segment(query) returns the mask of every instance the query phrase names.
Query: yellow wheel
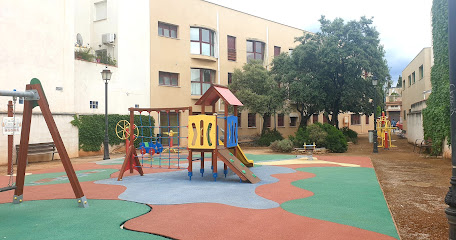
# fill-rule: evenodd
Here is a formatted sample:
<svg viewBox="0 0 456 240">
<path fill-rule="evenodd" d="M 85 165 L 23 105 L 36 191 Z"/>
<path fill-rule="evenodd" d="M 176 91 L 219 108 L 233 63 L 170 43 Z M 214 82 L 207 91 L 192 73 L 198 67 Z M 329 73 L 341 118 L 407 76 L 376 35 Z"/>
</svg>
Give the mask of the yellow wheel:
<svg viewBox="0 0 456 240">
<path fill-rule="evenodd" d="M 116 134 L 119 139 L 124 140 L 128 138 L 129 138 L 130 134 L 129 133 L 130 127 L 130 123 L 126 120 L 120 120 L 116 125 Z M 134 127 L 134 131 L 135 141 L 139 135 L 139 130 L 137 126 L 135 124 Z"/>
</svg>

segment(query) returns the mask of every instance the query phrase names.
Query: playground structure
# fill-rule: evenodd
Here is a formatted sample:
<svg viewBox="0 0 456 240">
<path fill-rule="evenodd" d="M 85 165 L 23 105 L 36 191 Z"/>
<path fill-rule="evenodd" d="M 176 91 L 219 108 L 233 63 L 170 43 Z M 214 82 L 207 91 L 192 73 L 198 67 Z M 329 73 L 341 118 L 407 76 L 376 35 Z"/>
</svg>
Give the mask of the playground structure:
<svg viewBox="0 0 456 240">
<path fill-rule="evenodd" d="M 392 144 L 391 136 L 392 130 L 394 130 L 398 128 L 396 127 L 392 127 L 390 122 L 387 117 L 386 117 L 384 112 L 382 112 L 382 116 L 377 121 L 377 135 L 380 143 L 378 147 L 383 147 L 384 149 L 388 149 L 393 147 L 397 147 Z"/>
<path fill-rule="evenodd" d="M 78 203 L 79 207 L 88 207 L 88 203 L 72 165 L 69 157 L 51 112 L 49 108 L 49 104 L 44 93 L 41 83 L 38 79 L 33 78 L 27 86 L 26 84 L 26 92 L 6 91 L 0 91 L 0 96 L 24 97 L 24 104 L 20 145 L 17 167 L 16 181 L 15 186 L 11 181 L 6 188 L 0 188 L 0 192 L 12 190 L 15 190 L 13 199 L 13 203 L 17 204 L 23 202 L 23 197 L 25 177 L 27 162 L 27 157 L 29 144 L 30 130 L 32 115 L 32 111 L 36 106 L 40 107 L 43 116 L 47 125 L 64 167 Z M 10 178 L 13 175 L 12 160 L 8 158 L 9 169 Z M 12 150 L 13 140 L 7 142 L 9 143 L 8 149 Z"/>
<path fill-rule="evenodd" d="M 156 166 L 161 167 L 176 168 L 180 169 L 180 161 L 184 156 L 180 154 L 181 150 L 188 149 L 188 156 L 185 157 L 188 161 L 188 174 L 190 181 L 193 175 L 193 161 L 200 160 L 201 165 L 200 172 L 204 176 L 205 153 L 211 153 L 212 173 L 215 181 L 218 176 L 217 159 L 224 161 L 224 173 L 226 178 L 229 168 L 240 177 L 240 181 L 255 183 L 261 180 L 247 168 L 253 166 L 253 161 L 248 160 L 238 145 L 238 128 L 237 107 L 243 105 L 229 89 L 223 86 L 213 85 L 206 92 L 195 104 L 201 106 L 201 115 L 193 115 L 192 107 L 170 108 L 129 108 L 130 114 L 130 123 L 122 125 L 125 131 L 119 135 L 127 136 L 127 147 L 126 156 L 117 180 L 122 180 L 124 172 L 128 170 L 132 173 L 134 168 L 142 177 L 144 164 L 150 161 L 150 167 Z M 223 100 L 225 108 L 223 117 L 217 117 L 215 105 L 219 98 Z M 189 115 L 187 126 L 181 126 L 179 122 L 179 114 L 186 111 Z M 157 127 L 151 125 L 151 112 L 157 112 L 159 117 Z M 149 125 L 143 125 L 142 115 L 145 111 L 149 117 Z M 172 125 L 170 119 L 171 112 L 177 115 L 176 125 Z M 135 113 L 139 113 L 140 125 L 135 128 Z M 181 147 L 181 139 L 188 139 L 188 147 Z M 206 106 L 212 106 L 212 115 L 206 115 Z M 188 136 L 182 136 L 183 128 L 188 128 Z M 140 140 L 139 148 L 135 147 L 133 143 L 136 139 Z M 159 136 L 154 136 L 154 128 L 158 128 L 160 132 Z M 234 114 L 229 116 L 229 106 L 233 106 Z M 138 128 L 140 133 L 137 137 L 129 132 L 137 131 Z M 223 126 L 218 126 L 218 119 L 222 119 Z M 201 153 L 200 157 L 194 158 L 193 153 Z M 167 116 L 165 122 L 161 119 L 161 115 Z M 218 137 L 222 137 L 219 132 L 223 132 L 223 141 Z M 167 144 L 163 144 L 163 140 L 167 140 Z M 159 155 L 155 159 L 153 155 Z"/>
<path fill-rule="evenodd" d="M 130 122 L 119 122 L 116 127 L 116 133 L 120 139 L 126 139 L 126 152 L 127 154 L 119 174 L 118 181 L 122 180 L 125 171 L 130 170 L 130 174 L 135 170 L 139 172 L 142 177 L 143 173 L 143 167 L 167 167 L 169 170 L 175 168 L 180 169 L 181 159 L 186 159 L 186 156 L 181 155 L 181 151 L 187 147 L 180 147 L 181 140 L 187 136 L 181 136 L 182 129 L 188 126 L 181 126 L 179 122 L 179 117 L 177 117 L 176 125 L 172 125 L 170 115 L 174 114 L 178 115 L 187 111 L 191 112 L 191 107 L 182 107 L 180 108 L 129 108 L 130 114 Z M 156 112 L 158 115 L 157 127 L 152 124 L 151 112 Z M 139 127 L 135 123 L 135 113 L 139 113 Z M 139 141 L 139 146 L 137 150 L 134 144 L 135 140 Z M 155 135 L 155 129 L 158 129 L 159 133 Z M 147 116 L 147 121 L 142 120 Z M 128 134 L 131 132 L 135 132 L 135 134 Z M 166 139 L 167 144 L 163 144 Z M 166 118 L 162 119 L 161 115 Z M 144 112 L 148 115 L 143 115 Z M 163 136 L 164 133 L 167 137 Z"/>
</svg>

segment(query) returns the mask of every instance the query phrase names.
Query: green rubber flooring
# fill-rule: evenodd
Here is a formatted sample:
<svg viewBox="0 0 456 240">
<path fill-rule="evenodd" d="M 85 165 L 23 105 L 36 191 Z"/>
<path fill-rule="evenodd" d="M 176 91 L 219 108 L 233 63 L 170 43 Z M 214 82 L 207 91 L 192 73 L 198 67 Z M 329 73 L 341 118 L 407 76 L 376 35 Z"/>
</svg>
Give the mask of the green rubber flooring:
<svg viewBox="0 0 456 240">
<path fill-rule="evenodd" d="M 68 177 L 65 172 L 59 172 L 57 173 L 53 173 L 37 174 L 27 175 L 25 178 L 25 185 L 28 186 L 43 185 L 58 184 L 65 183 L 69 183 Z M 87 170 L 75 171 L 80 183 L 81 182 L 94 181 L 111 178 L 110 177 L 111 174 L 118 171 L 117 169 L 95 169 L 91 170 Z"/>
<path fill-rule="evenodd" d="M 298 157 L 295 155 L 275 154 L 268 155 L 254 154 L 250 154 L 246 153 L 245 156 L 246 154 L 247 159 L 252 160 L 255 162 L 269 161 L 274 160 L 282 160 L 291 159 L 295 159 Z"/>
<path fill-rule="evenodd" d="M 146 205 L 136 203 L 117 200 L 89 200 L 89 208 L 79 208 L 75 199 L 64 199 L 60 200 L 26 201 L 20 204 L 14 204 L 10 203 L 0 204 L 0 239 L 19 239 L 23 240 L 34 239 L 46 240 L 65 239 L 82 239 L 86 240 L 115 239 L 127 239 L 131 240 L 154 239 L 165 239 L 162 237 L 150 234 L 121 229 L 120 225 L 127 220 L 134 218 L 149 212 L 150 208 Z"/>
<path fill-rule="evenodd" d="M 388 235 L 399 239 L 399 237 L 376 176 L 374 169 L 370 168 L 328 167 L 317 167 L 313 168 L 298 168 L 299 171 L 314 173 L 316 177 L 297 181 L 292 183 L 294 186 L 314 192 L 314 196 L 306 198 L 289 201 L 282 204 L 281 207 L 285 210 L 298 215 L 334 222 Z"/>
</svg>

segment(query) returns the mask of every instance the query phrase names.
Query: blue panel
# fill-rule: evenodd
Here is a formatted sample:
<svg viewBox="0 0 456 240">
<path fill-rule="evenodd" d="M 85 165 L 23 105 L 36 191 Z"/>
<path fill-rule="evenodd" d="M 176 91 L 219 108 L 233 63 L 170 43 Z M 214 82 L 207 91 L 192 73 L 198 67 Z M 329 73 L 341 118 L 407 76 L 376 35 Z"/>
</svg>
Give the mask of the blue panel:
<svg viewBox="0 0 456 240">
<path fill-rule="evenodd" d="M 228 148 L 237 146 L 238 144 L 238 117 L 236 116 L 228 116 L 227 119 L 227 139 L 228 137 L 227 146 Z"/>
</svg>

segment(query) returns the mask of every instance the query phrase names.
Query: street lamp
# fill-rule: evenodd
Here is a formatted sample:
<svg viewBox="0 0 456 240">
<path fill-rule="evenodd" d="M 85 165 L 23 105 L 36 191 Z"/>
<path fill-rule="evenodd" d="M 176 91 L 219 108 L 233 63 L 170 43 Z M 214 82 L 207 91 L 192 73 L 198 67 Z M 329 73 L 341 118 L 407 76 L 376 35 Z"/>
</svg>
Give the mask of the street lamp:
<svg viewBox="0 0 456 240">
<path fill-rule="evenodd" d="M 377 91 L 376 87 L 378 83 L 378 78 L 374 75 L 372 79 L 372 84 L 374 87 L 374 124 L 373 141 L 373 153 L 378 153 L 377 133 L 377 127 L 376 129 L 377 121 L 376 113 L 377 111 L 376 101 L 377 95 Z"/>
<path fill-rule="evenodd" d="M 101 72 L 102 78 L 105 82 L 105 130 L 104 149 L 104 155 L 103 160 L 105 160 L 110 159 L 109 154 L 109 146 L 108 127 L 108 82 L 111 78 L 112 73 L 111 72 L 107 67 Z"/>
</svg>

